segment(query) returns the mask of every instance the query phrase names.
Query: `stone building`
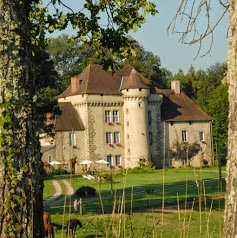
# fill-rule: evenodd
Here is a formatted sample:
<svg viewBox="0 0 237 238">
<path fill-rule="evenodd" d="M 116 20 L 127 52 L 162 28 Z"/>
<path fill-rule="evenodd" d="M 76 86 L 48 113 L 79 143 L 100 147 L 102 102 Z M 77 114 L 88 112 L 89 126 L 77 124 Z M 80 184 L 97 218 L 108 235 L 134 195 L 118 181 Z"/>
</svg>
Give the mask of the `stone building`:
<svg viewBox="0 0 237 238">
<path fill-rule="evenodd" d="M 116 167 L 130 168 L 139 166 L 139 164 L 150 161 L 158 168 L 164 165 L 173 165 L 168 151 L 173 141 L 184 136 L 184 130 L 188 135 L 188 141 L 200 141 L 199 135 L 205 137 L 205 157 L 210 164 L 212 157 L 211 140 L 211 118 L 196 105 L 184 94 L 179 92 L 179 86 L 178 82 L 173 82 L 174 89 L 165 90 L 155 88 L 142 75 L 129 65 L 125 65 L 121 70 L 117 70 L 113 73 L 103 70 L 101 66 L 94 64 L 86 67 L 80 75 L 71 78 L 71 83 L 67 89 L 58 97 L 58 101 L 62 114 L 56 118 L 55 127 L 55 156 L 56 160 L 68 165 L 68 168 L 76 173 L 82 171 L 82 166 L 80 162 L 86 159 L 94 162 L 101 159 L 108 161 L 111 166 Z M 96 163 L 91 163 L 91 167 L 96 166 Z"/>
<path fill-rule="evenodd" d="M 161 107 L 163 128 L 163 145 L 165 149 L 164 156 L 166 164 L 172 166 L 178 167 L 182 166 L 184 161 L 178 161 L 171 157 L 170 153 L 170 149 L 173 148 L 175 143 L 187 143 L 187 145 L 197 142 L 201 147 L 201 151 L 190 161 L 190 165 L 197 167 L 201 165 L 205 160 L 206 164 L 212 165 L 213 163 L 212 119 L 208 114 L 207 114 L 198 106 L 185 94 L 180 91 L 180 81 L 171 81 L 171 89 L 157 89 L 157 93 L 163 94 L 163 102 Z"/>
</svg>

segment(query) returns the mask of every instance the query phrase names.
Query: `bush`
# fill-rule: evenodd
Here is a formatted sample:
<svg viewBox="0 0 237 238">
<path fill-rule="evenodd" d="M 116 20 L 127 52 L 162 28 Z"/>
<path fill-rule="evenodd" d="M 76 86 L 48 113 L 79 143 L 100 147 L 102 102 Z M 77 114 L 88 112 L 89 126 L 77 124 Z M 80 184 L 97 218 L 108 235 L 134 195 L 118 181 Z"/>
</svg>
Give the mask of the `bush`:
<svg viewBox="0 0 237 238">
<path fill-rule="evenodd" d="M 130 168 L 128 169 L 128 173 L 154 173 L 155 171 L 155 167 L 148 167 L 144 166 L 146 167 L 140 167 Z"/>
<path fill-rule="evenodd" d="M 75 193 L 77 195 L 81 197 L 95 197 L 96 195 L 96 189 L 92 187 L 88 186 L 83 186 L 79 188 Z"/>
<path fill-rule="evenodd" d="M 50 173 L 54 175 L 58 175 L 69 174 L 71 173 L 65 169 L 58 167 L 60 168 L 56 168 L 52 167 L 51 170 L 51 172 Z"/>
</svg>

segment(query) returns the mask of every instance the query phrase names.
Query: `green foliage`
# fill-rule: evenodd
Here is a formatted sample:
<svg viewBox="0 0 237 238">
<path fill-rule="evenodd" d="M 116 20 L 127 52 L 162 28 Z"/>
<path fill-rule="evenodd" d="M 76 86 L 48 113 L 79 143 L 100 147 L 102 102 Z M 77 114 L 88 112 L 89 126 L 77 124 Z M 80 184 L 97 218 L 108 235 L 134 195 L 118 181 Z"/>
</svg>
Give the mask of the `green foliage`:
<svg viewBox="0 0 237 238">
<path fill-rule="evenodd" d="M 213 119 L 213 133 L 214 145 L 218 144 L 220 151 L 220 155 L 223 162 L 224 162 L 227 154 L 227 142 L 228 120 L 228 107 L 229 109 L 228 102 L 228 88 L 225 84 L 226 64 L 218 63 L 210 67 L 205 73 L 197 74 L 196 89 L 197 93 L 197 97 L 196 101 Z"/>
<path fill-rule="evenodd" d="M 208 100 L 207 108 L 208 112 L 213 118 L 213 129 L 212 127 L 214 142 L 214 148 L 220 147 L 218 148 L 215 154 L 215 158 L 217 159 L 218 150 L 219 150 L 221 159 L 224 164 L 226 160 L 227 151 L 227 147 L 228 127 L 228 108 L 229 110 L 228 103 L 228 86 L 224 84 L 222 84 L 216 88 L 210 96 Z"/>
<path fill-rule="evenodd" d="M 92 187 L 88 186 L 83 186 L 79 188 L 75 193 L 77 196 L 84 197 L 95 197 L 96 195 L 96 189 Z"/>
<path fill-rule="evenodd" d="M 226 64 L 224 64 L 216 63 L 216 64 L 207 69 L 206 72 L 205 72 L 201 70 L 196 73 L 196 79 L 194 82 L 193 86 L 196 93 L 196 101 L 204 110 L 208 110 L 207 109 L 208 100 L 210 96 L 217 87 L 222 84 L 223 79 L 224 81 L 226 70 Z"/>
<path fill-rule="evenodd" d="M 172 144 L 171 152 L 171 156 L 177 160 L 181 160 L 182 161 L 186 163 L 184 164 L 188 164 L 190 160 L 202 150 L 200 144 L 196 142 L 195 142 L 191 144 L 187 142 L 183 142 L 175 141 L 173 145 Z"/>
<path fill-rule="evenodd" d="M 70 82 L 71 77 L 80 74 L 85 67 L 89 64 L 97 63 L 101 64 L 102 63 L 97 54 L 94 46 L 90 47 L 86 45 L 81 43 L 78 39 L 72 40 L 70 36 L 62 34 L 64 35 L 59 36 L 56 38 L 51 38 L 48 45 L 47 49 L 54 63 L 55 68 L 60 76 L 63 90 L 67 88 Z"/>
<path fill-rule="evenodd" d="M 174 75 L 174 77 L 170 80 L 176 80 L 180 81 L 181 87 L 181 92 L 185 93 L 187 96 L 194 100 L 196 99 L 196 95 L 195 88 L 193 86 L 194 82 L 196 78 L 196 76 L 195 69 L 191 66 L 187 74 L 185 75 L 183 71 L 183 70 L 180 69 L 178 73 Z"/>
<path fill-rule="evenodd" d="M 155 167 L 143 166 L 141 167 L 130 168 L 126 171 L 128 171 L 128 173 L 154 173 L 155 171 Z"/>
<path fill-rule="evenodd" d="M 147 14 L 155 15 L 157 12 L 155 4 L 147 1 L 133 0 L 127 0 L 105 1 L 105 0 L 94 2 L 90 0 L 86 0 L 83 8 L 81 11 L 77 12 L 72 11 L 70 7 L 63 4 L 65 7 L 64 11 L 59 11 L 56 6 L 56 10 L 54 15 L 47 14 L 47 7 L 42 10 L 45 14 L 44 18 L 46 19 L 44 27 L 46 27 L 49 32 L 53 32 L 55 29 L 64 30 L 71 22 L 72 27 L 77 30 L 77 34 L 74 38 L 79 40 L 88 46 L 95 48 L 98 56 L 101 60 L 103 67 L 113 69 L 114 63 L 114 58 L 121 56 L 126 57 L 130 55 L 135 55 L 134 42 L 132 39 L 128 39 L 126 35 L 132 30 L 136 31 L 145 22 L 145 18 Z M 61 4 L 61 1 L 52 1 L 53 5 Z M 100 22 L 106 22 L 103 24 Z"/>
<path fill-rule="evenodd" d="M 57 71 L 60 75 L 65 89 L 70 82 L 70 78 L 75 75 L 77 75 L 89 64 L 97 63 L 98 65 L 103 63 L 99 57 L 96 50 L 93 46 L 89 47 L 85 44 L 81 44 L 77 39 L 73 41 L 69 40 L 72 39 L 67 35 L 63 35 L 56 38 L 51 38 L 48 47 L 48 51 L 54 63 Z M 160 58 L 152 53 L 144 50 L 144 48 L 138 44 L 140 43 L 134 41 L 134 46 L 136 49 L 136 56 L 130 56 L 126 58 L 119 56 L 121 57 L 114 58 L 114 60 L 117 64 L 121 64 L 128 63 L 141 73 L 145 77 L 155 86 L 161 88 L 168 88 L 167 81 L 171 74 L 168 70 L 160 68 Z M 104 49 L 104 51 L 108 53 L 108 49 Z"/>
<path fill-rule="evenodd" d="M 62 168 L 58 167 L 60 168 L 56 168 L 52 166 L 51 169 L 51 170 L 50 174 L 57 175 L 68 174 L 71 172 L 67 172 L 69 171 Z"/>
<path fill-rule="evenodd" d="M 51 60 L 49 55 L 44 49 L 44 47 L 40 48 L 40 47 L 35 47 L 34 53 L 35 52 L 33 59 L 33 64 L 35 79 L 35 85 L 36 111 L 38 119 L 39 127 L 41 129 L 52 134 L 52 129 L 45 124 L 45 115 L 50 112 L 56 114 L 57 114 L 57 96 L 61 91 L 61 83 L 58 74 L 54 69 L 53 61 Z"/>
</svg>

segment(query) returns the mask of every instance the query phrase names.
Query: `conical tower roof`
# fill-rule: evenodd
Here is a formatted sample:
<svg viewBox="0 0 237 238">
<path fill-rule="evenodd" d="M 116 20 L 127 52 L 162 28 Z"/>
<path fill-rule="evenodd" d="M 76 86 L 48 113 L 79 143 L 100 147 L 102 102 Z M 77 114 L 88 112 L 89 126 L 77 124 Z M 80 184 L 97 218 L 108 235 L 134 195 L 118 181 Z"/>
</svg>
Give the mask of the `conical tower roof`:
<svg viewBox="0 0 237 238">
<path fill-rule="evenodd" d="M 149 84 L 149 81 L 145 78 L 138 72 L 134 69 L 133 69 L 130 74 L 129 76 L 124 76 L 122 79 L 121 83 L 120 90 L 129 89 L 136 89 L 138 88 L 147 89 L 151 88 L 146 84 Z"/>
</svg>

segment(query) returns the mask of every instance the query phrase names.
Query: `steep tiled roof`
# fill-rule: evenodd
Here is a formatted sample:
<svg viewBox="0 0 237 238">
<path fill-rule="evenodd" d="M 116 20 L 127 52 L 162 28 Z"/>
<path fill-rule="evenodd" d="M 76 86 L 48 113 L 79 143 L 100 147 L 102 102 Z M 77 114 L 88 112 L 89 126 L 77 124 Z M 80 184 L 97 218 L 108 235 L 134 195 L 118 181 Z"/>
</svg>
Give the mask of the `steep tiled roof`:
<svg viewBox="0 0 237 238">
<path fill-rule="evenodd" d="M 149 84 L 149 81 L 142 76 L 137 72 L 132 74 L 133 76 L 129 76 L 131 72 L 133 71 L 133 67 L 127 64 L 122 67 L 124 68 L 117 70 L 113 73 L 110 71 L 105 71 L 100 65 L 96 64 L 90 64 L 84 69 L 80 75 L 76 76 L 77 80 L 81 82 L 79 87 L 75 92 L 71 92 L 71 85 L 61 94 L 57 97 L 60 98 L 74 95 L 83 94 L 102 94 L 119 95 L 122 93 L 118 90 L 120 89 L 122 77 L 129 77 L 129 87 L 133 86 L 137 84 L 142 87 L 139 88 L 150 88 L 144 84 Z"/>
<path fill-rule="evenodd" d="M 120 90 L 127 89 L 135 89 L 140 88 L 145 89 L 149 89 L 149 86 L 146 84 L 149 84 L 149 81 L 146 79 L 139 73 L 134 69 L 133 68 L 129 76 L 124 76 L 122 79 Z"/>
<path fill-rule="evenodd" d="M 81 131 L 85 129 L 83 124 L 76 110 L 71 103 L 72 102 L 65 102 L 63 103 L 59 103 L 60 110 L 62 111 L 61 115 L 56 119 L 55 131 Z"/>
<path fill-rule="evenodd" d="M 157 93 L 163 94 L 163 101 L 161 109 L 162 120 L 171 121 L 210 121 L 213 119 L 206 113 L 196 104 L 185 94 L 184 93 L 176 94 L 175 94 L 174 90 L 170 89 L 156 89 Z"/>
</svg>

